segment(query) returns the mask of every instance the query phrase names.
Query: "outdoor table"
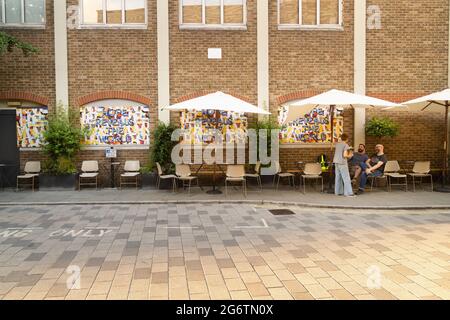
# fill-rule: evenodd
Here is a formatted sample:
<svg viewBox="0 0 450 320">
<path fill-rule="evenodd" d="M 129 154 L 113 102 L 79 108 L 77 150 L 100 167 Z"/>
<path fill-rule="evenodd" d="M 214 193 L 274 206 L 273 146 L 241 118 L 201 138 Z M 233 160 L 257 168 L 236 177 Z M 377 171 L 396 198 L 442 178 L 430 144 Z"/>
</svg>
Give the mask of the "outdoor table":
<svg viewBox="0 0 450 320">
<path fill-rule="evenodd" d="M 218 167 L 223 174 L 225 175 L 225 173 L 221 166 L 215 162 L 212 164 L 211 164 L 213 167 L 213 187 L 212 189 L 207 191 L 206 193 L 209 194 L 222 194 L 222 192 L 221 191 L 217 189 L 216 180 L 216 172 L 217 172 L 216 168 Z M 206 163 L 202 163 L 195 173 L 196 176 L 198 176 L 198 174 L 204 165 Z"/>
<path fill-rule="evenodd" d="M 298 169 L 291 169 L 286 171 L 289 173 L 295 174 L 293 175 L 296 176 L 298 175 L 300 183 L 301 186 L 302 182 L 301 175 L 303 172 L 303 168 L 301 167 L 305 164 L 304 163 L 303 161 L 299 161 L 295 164 L 297 164 Z"/>
</svg>

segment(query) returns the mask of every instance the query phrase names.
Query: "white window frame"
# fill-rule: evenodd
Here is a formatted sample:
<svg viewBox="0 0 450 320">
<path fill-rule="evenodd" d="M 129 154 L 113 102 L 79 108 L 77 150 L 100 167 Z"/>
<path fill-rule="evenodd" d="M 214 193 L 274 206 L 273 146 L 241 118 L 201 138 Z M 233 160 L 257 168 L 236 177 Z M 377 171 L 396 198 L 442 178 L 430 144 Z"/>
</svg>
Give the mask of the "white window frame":
<svg viewBox="0 0 450 320">
<path fill-rule="evenodd" d="M 224 23 L 224 0 L 220 0 L 221 20 L 221 24 L 206 24 L 206 0 L 201 0 L 202 10 L 202 23 L 183 23 L 183 0 L 179 0 L 179 28 L 182 30 L 193 30 L 197 29 L 216 30 L 247 30 L 247 0 L 243 0 L 243 23 Z"/>
<path fill-rule="evenodd" d="M 338 17 L 339 21 L 338 24 L 320 24 L 320 6 L 321 0 L 316 0 L 317 9 L 316 12 L 316 19 L 317 23 L 313 25 L 306 25 L 302 24 L 302 0 L 298 0 L 299 13 L 298 11 L 299 22 L 294 24 L 281 24 L 281 11 L 280 0 L 277 0 L 277 12 L 278 30 L 318 30 L 343 31 L 343 0 L 339 0 L 338 5 L 339 3 L 339 8 Z"/>
<path fill-rule="evenodd" d="M 41 29 L 45 29 L 47 20 L 46 17 L 46 2 L 45 0 L 43 1 L 44 17 L 44 22 L 40 23 L 29 23 L 25 22 L 25 0 L 21 0 L 21 22 L 19 23 L 6 23 L 6 1 L 4 0 L 0 0 L 0 5 L 2 8 L 2 13 L 0 21 L 0 28 L 22 28 Z"/>
<path fill-rule="evenodd" d="M 144 19 L 145 19 L 144 23 L 125 23 L 125 0 L 121 0 L 122 6 L 122 22 L 119 24 L 108 24 L 106 18 L 107 20 L 107 6 L 106 8 L 107 0 L 102 0 L 103 12 L 103 22 L 95 24 L 84 23 L 83 10 L 83 4 L 85 0 L 79 0 L 79 29 L 147 29 L 148 25 L 148 1 L 144 0 L 144 8 L 145 12 Z"/>
</svg>

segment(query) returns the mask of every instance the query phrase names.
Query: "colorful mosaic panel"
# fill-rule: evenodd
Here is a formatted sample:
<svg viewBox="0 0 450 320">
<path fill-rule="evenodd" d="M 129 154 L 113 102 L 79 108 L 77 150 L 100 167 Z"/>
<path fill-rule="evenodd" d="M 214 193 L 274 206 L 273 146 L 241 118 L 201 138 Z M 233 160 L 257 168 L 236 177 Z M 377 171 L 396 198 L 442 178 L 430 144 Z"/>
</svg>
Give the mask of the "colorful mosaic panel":
<svg viewBox="0 0 450 320">
<path fill-rule="evenodd" d="M 149 144 L 149 110 L 147 106 L 125 106 L 121 107 L 99 106 L 91 106 L 82 108 L 81 113 L 81 124 L 90 130 L 86 138 L 84 143 L 88 145 L 145 145 Z"/>
</svg>

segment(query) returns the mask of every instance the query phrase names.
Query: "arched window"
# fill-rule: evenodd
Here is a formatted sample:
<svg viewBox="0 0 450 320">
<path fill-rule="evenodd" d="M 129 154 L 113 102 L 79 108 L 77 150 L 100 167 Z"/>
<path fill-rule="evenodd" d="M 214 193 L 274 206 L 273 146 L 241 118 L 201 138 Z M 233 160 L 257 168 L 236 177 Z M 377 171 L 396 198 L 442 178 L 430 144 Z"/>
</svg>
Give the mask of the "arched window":
<svg viewBox="0 0 450 320">
<path fill-rule="evenodd" d="M 16 123 L 17 147 L 22 149 L 27 148 L 38 148 L 42 146 L 43 142 L 43 135 L 47 127 L 48 113 L 48 107 L 37 103 L 18 99 L 12 100 L 0 100 L 0 110 L 15 110 L 16 118 Z"/>
<path fill-rule="evenodd" d="M 316 144 L 331 143 L 331 132 L 330 113 L 329 108 L 320 106 L 316 107 L 305 111 L 304 115 L 291 122 L 284 124 L 280 132 L 280 142 L 283 144 Z M 343 132 L 343 109 L 336 109 L 334 117 L 334 136 L 340 136 Z M 294 101 L 287 103 L 280 107 L 278 115 L 278 119 L 280 124 L 284 123 L 289 107 Z"/>
<path fill-rule="evenodd" d="M 92 102 L 82 107 L 80 111 L 80 117 L 81 125 L 89 130 L 88 134 L 84 142 L 85 145 L 90 146 L 120 145 L 125 146 L 148 146 L 150 142 L 149 117 L 149 107 L 140 103 L 126 100 L 114 99 L 103 100 Z"/>
</svg>

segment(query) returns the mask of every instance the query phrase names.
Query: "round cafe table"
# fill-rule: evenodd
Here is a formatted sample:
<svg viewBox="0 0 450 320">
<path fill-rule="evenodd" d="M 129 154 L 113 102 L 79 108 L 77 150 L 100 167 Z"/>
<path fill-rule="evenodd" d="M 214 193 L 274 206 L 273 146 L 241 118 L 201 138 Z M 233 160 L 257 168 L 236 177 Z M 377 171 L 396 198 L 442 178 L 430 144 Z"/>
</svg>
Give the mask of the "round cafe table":
<svg viewBox="0 0 450 320">
<path fill-rule="evenodd" d="M 215 162 L 212 164 L 211 164 L 213 167 L 213 185 L 211 190 L 206 191 L 207 194 L 222 194 L 222 190 L 221 192 L 217 187 L 216 179 L 217 173 L 217 167 L 224 175 L 225 173 L 221 167 L 220 165 Z M 197 176 L 200 171 L 205 164 L 203 162 L 197 170 L 195 174 Z"/>
</svg>

